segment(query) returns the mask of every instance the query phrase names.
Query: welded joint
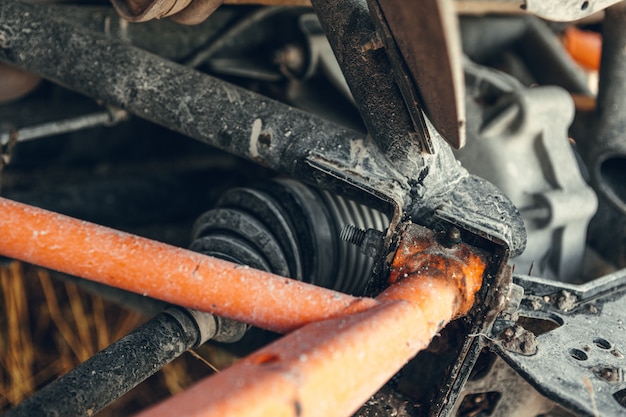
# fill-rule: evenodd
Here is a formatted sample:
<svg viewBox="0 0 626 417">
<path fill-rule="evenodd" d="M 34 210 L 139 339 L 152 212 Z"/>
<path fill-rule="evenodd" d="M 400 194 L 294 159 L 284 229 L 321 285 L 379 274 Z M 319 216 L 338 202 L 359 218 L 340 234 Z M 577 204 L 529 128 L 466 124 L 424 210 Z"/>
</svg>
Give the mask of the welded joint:
<svg viewBox="0 0 626 417">
<path fill-rule="evenodd" d="M 434 231 L 412 223 L 406 226 L 394 258 L 390 267 L 389 282 L 391 284 L 413 277 L 418 278 L 422 277 L 447 283 L 456 289 L 457 298 L 456 305 L 456 317 L 466 314 L 474 304 L 476 294 L 482 286 L 487 259 L 484 253 L 462 241 L 458 229 L 444 239 L 440 239 Z M 454 239 L 454 244 L 449 246 L 449 239 Z M 386 292 L 392 291 L 391 287 Z"/>
</svg>

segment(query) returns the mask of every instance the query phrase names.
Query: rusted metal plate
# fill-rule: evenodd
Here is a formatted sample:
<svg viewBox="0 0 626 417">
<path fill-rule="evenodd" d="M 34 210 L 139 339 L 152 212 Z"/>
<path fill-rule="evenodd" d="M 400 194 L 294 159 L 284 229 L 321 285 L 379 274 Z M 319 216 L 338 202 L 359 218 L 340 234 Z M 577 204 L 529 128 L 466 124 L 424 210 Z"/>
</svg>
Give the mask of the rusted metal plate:
<svg viewBox="0 0 626 417">
<path fill-rule="evenodd" d="M 421 105 L 437 130 L 451 146 L 458 149 L 462 147 L 465 141 L 464 125 L 465 121 L 464 87 L 461 60 L 462 59 L 458 24 L 452 0 L 429 0 L 408 2 L 401 0 L 372 0 L 381 10 L 382 16 L 392 35 L 421 97 Z"/>
</svg>

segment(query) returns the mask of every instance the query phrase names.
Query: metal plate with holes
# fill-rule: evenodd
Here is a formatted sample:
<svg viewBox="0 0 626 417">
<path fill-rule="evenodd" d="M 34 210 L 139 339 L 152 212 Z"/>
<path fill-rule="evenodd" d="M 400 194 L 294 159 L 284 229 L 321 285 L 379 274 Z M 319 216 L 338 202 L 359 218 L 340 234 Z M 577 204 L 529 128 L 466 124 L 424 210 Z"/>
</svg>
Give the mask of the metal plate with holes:
<svg viewBox="0 0 626 417">
<path fill-rule="evenodd" d="M 499 343 L 495 345 L 502 357 L 542 394 L 581 416 L 616 416 L 626 414 L 626 384 L 624 377 L 626 366 L 626 315 L 624 309 L 626 305 L 626 271 L 621 271 L 581 286 L 567 285 L 532 277 L 516 277 L 516 283 L 525 288 L 525 295 L 519 311 L 520 316 L 537 319 L 524 320 L 528 329 L 537 334 L 538 347 L 535 354 L 527 355 L 506 350 Z M 539 330 L 542 323 L 552 322 L 556 328 Z"/>
<path fill-rule="evenodd" d="M 560 0 L 556 1 L 540 0 L 525 0 L 525 9 L 529 12 L 549 20 L 562 21 L 571 21 L 581 19 L 606 8 L 618 2 L 618 0 Z"/>
</svg>

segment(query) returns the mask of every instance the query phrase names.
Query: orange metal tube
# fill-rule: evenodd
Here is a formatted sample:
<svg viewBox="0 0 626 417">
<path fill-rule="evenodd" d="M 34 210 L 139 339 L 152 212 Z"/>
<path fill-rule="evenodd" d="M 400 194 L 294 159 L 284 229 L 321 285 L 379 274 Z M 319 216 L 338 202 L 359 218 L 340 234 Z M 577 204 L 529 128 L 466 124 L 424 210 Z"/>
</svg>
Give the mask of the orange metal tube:
<svg viewBox="0 0 626 417">
<path fill-rule="evenodd" d="M 147 411 L 141 415 L 216 416 L 232 415 L 243 416 L 336 416 L 349 415 L 420 350 L 426 347 L 436 332 L 452 319 L 468 311 L 482 282 L 485 260 L 463 243 L 453 248 L 440 247 L 429 230 L 413 225 L 407 229 L 393 263 L 390 278 L 393 285 L 375 299 L 352 297 L 215 259 L 0 198 L 0 254 L 190 307 L 208 311 L 277 331 L 300 329 L 243 360 L 227 371 L 201 382 L 191 389 Z"/>
<path fill-rule="evenodd" d="M 396 282 L 376 299 L 382 303 L 368 310 L 308 325 L 249 356 L 226 371 L 202 381 L 186 391 L 142 413 L 138 417 L 155 417 L 176 415 L 180 417 L 239 416 L 347 416 L 354 412 L 410 359 L 419 351 L 427 347 L 434 335 L 449 321 L 468 310 L 473 302 L 475 292 L 480 288 L 485 267 L 485 260 L 464 245 L 451 249 L 439 247 L 430 231 L 412 225 L 406 233 L 392 266 L 392 276 Z"/>
<path fill-rule="evenodd" d="M 238 265 L 75 219 L 0 198 L 0 254 L 13 258 L 187 307 L 210 312 L 278 332 L 287 332 L 306 324 L 354 311 L 360 311 L 379 303 L 374 299 L 358 298 Z"/>
<path fill-rule="evenodd" d="M 574 26 L 570 26 L 565 31 L 563 35 L 563 43 L 567 52 L 571 55 L 574 60 L 587 69 L 599 71 L 601 58 L 602 40 L 602 35 L 596 32 L 581 30 Z"/>
</svg>

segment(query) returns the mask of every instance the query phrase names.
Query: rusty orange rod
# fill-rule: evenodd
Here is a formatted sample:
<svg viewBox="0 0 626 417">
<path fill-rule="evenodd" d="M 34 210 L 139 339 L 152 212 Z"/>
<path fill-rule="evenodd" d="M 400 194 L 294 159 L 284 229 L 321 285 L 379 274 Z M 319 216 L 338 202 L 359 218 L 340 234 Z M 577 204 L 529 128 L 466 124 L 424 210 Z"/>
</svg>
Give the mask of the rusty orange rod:
<svg viewBox="0 0 626 417">
<path fill-rule="evenodd" d="M 68 217 L 30 206 L 0 198 L 0 254 L 16 259 L 180 305 L 212 313 L 278 332 L 287 332 L 306 324 L 342 314 L 347 311 L 360 311 L 377 304 L 374 299 L 354 297 L 242 266 Z"/>
<path fill-rule="evenodd" d="M 261 416 L 274 417 L 347 416 L 352 414 L 411 358 L 419 351 L 427 347 L 433 336 L 450 320 L 467 312 L 473 302 L 475 292 L 480 288 L 485 266 L 485 260 L 464 245 L 451 250 L 437 245 L 431 232 L 413 225 L 405 236 L 392 266 L 392 277 L 396 282 L 376 299 L 382 303 L 368 310 L 307 325 L 249 356 L 225 371 L 202 381 L 186 391 L 140 413 L 138 417 L 211 417 L 235 416 L 242 417 Z"/>
<path fill-rule="evenodd" d="M 570 26 L 565 31 L 563 35 L 563 43 L 566 50 L 574 60 L 588 70 L 599 70 L 601 61 L 602 39 L 602 35 L 597 32 L 582 30 L 574 26 Z"/>
</svg>

